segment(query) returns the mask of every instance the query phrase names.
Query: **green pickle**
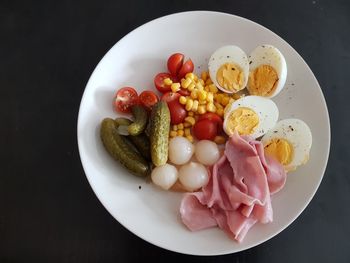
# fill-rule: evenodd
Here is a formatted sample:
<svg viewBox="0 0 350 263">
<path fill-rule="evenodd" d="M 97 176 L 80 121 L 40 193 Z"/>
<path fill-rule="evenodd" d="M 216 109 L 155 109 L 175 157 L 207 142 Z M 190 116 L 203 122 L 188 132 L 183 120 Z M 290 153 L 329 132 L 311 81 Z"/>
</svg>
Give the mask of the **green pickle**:
<svg viewBox="0 0 350 263">
<path fill-rule="evenodd" d="M 129 134 L 135 136 L 140 134 L 145 130 L 148 120 L 148 116 L 147 112 L 143 107 L 139 105 L 136 105 L 132 107 L 132 112 L 134 117 L 134 121 L 133 123 L 129 125 L 128 130 Z"/>
<path fill-rule="evenodd" d="M 147 161 L 137 152 L 133 150 L 127 142 L 125 137 L 118 134 L 117 130 L 118 126 L 117 122 L 110 118 L 105 118 L 101 124 L 100 133 L 101 139 L 105 148 L 108 152 L 114 159 L 118 161 L 132 173 L 138 176 L 144 177 L 150 174 L 150 167 Z"/>
<path fill-rule="evenodd" d="M 152 161 L 155 166 L 160 166 L 166 164 L 168 157 L 169 129 L 170 131 L 170 112 L 167 103 L 163 101 L 161 101 L 154 105 L 151 114 L 150 136 L 151 152 L 151 157 Z"/>
</svg>

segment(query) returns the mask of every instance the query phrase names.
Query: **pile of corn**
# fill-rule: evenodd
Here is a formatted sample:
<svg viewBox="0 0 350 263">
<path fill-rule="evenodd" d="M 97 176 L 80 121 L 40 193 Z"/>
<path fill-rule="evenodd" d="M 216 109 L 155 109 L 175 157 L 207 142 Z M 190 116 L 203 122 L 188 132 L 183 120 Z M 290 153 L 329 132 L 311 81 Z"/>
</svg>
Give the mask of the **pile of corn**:
<svg viewBox="0 0 350 263">
<path fill-rule="evenodd" d="M 171 88 L 172 92 L 178 92 L 181 88 L 186 89 L 190 92 L 190 96 L 181 96 L 178 101 L 183 105 L 184 105 L 188 115 L 185 119 L 185 122 L 171 127 L 170 137 L 180 136 L 184 136 L 192 142 L 193 142 L 193 137 L 191 134 L 191 128 L 195 123 L 199 115 L 205 114 L 207 112 L 215 113 L 222 117 L 224 116 L 225 107 L 240 97 L 236 94 L 231 95 L 220 91 L 211 80 L 207 71 L 203 71 L 200 78 L 193 73 L 186 74 L 185 78 L 182 78 L 180 84 L 179 82 L 173 83 L 171 79 L 169 78 L 164 79 L 164 84 L 172 87 Z M 223 136 L 217 136 L 214 141 L 219 144 L 226 142 Z"/>
</svg>

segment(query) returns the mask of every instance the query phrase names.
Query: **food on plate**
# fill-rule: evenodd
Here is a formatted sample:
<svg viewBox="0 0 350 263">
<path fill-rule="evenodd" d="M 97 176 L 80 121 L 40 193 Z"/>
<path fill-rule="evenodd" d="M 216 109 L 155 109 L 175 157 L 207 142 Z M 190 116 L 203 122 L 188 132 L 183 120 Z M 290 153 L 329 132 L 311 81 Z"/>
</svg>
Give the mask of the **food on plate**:
<svg viewBox="0 0 350 263">
<path fill-rule="evenodd" d="M 170 124 L 170 114 L 169 109 L 167 103 L 163 101 L 159 101 L 152 109 L 150 121 L 151 121 L 150 130 L 150 135 L 151 155 L 152 161 L 155 166 L 159 166 L 163 165 L 167 162 L 168 158 L 168 147 Z"/>
<path fill-rule="evenodd" d="M 180 205 L 180 214 L 183 222 L 190 230 L 195 231 L 216 226 L 222 229 L 233 239 L 241 242 L 251 227 L 259 222 L 265 224 L 273 221 L 273 211 L 271 201 L 271 195 L 281 190 L 286 183 L 286 173 L 307 162 L 312 142 L 311 130 L 303 121 L 296 119 L 285 119 L 278 122 L 279 110 L 276 104 L 270 99 L 281 91 L 285 83 L 287 74 L 287 65 L 282 53 L 276 48 L 270 45 L 260 45 L 249 55 L 249 61 L 244 51 L 235 45 L 220 47 L 211 55 L 208 65 L 209 71 L 203 71 L 200 75 L 193 72 L 194 65 L 191 59 L 185 60 L 183 53 L 174 53 L 166 61 L 168 71 L 157 74 L 154 79 L 155 90 L 146 90 L 139 94 L 132 87 L 124 87 L 118 90 L 114 99 L 114 107 L 117 112 L 133 115 L 133 120 L 122 117 L 114 119 L 106 118 L 101 123 L 101 139 L 108 153 L 133 173 L 144 177 L 151 174 L 152 183 L 165 190 L 186 192 Z M 156 95 L 158 90 L 161 94 L 161 99 Z"/>
<path fill-rule="evenodd" d="M 195 151 L 195 155 L 197 160 L 201 163 L 205 165 L 212 165 L 217 162 L 217 161 L 220 157 L 220 152 L 218 146 L 215 142 L 207 140 L 202 140 L 197 143 L 196 142 Z"/>
<path fill-rule="evenodd" d="M 229 93 L 235 93 L 245 88 L 248 80 L 249 70 L 249 66 L 248 59 L 246 53 L 242 49 L 238 47 L 233 45 L 224 46 L 216 50 L 210 57 L 208 66 L 209 70 L 210 77 L 216 86 L 223 91 Z"/>
<path fill-rule="evenodd" d="M 161 98 L 161 100 L 166 102 L 168 105 L 170 112 L 171 120 L 171 124 L 175 125 L 183 122 L 185 118 L 187 115 L 187 113 L 184 107 L 184 106 L 179 103 L 179 99 L 181 95 L 179 93 L 173 92 L 170 91 L 170 92 L 165 93 Z"/>
<path fill-rule="evenodd" d="M 231 104 L 225 115 L 223 127 L 227 135 L 231 136 L 237 131 L 241 135 L 249 135 L 253 137 L 253 138 L 257 138 L 265 134 L 269 130 L 274 127 L 277 122 L 279 114 L 279 111 L 276 105 L 272 100 L 258 96 L 246 96 L 237 100 Z"/>
<path fill-rule="evenodd" d="M 117 128 L 118 124 L 113 119 L 109 118 L 105 118 L 101 124 L 100 133 L 101 139 L 105 148 L 108 152 L 114 159 L 118 161 L 124 166 L 132 173 L 138 176 L 147 176 L 150 172 L 150 168 L 148 162 L 137 152 L 132 149 L 124 137 L 118 134 Z"/>
<path fill-rule="evenodd" d="M 153 91 L 145 90 L 139 96 L 140 103 L 143 107 L 149 111 L 150 111 L 155 104 L 159 101 L 159 99 L 158 97 Z"/>
<path fill-rule="evenodd" d="M 184 54 L 180 53 L 176 53 L 171 55 L 168 59 L 167 64 L 168 69 L 171 75 L 179 78 L 180 79 L 186 75 L 187 73 L 191 73 L 194 69 L 194 65 L 191 59 L 189 59 L 184 62 L 185 58 Z"/>
<path fill-rule="evenodd" d="M 187 163 L 191 158 L 194 152 L 194 146 L 187 138 L 178 136 L 177 137 L 171 138 L 169 142 L 169 159 L 173 164 L 180 165 Z"/>
<path fill-rule="evenodd" d="M 162 188 L 165 190 L 169 189 L 174 185 L 178 178 L 178 172 L 175 166 L 166 163 L 166 164 L 157 167 L 152 170 L 151 177 L 153 183 Z"/>
<path fill-rule="evenodd" d="M 134 88 L 130 87 L 123 87 L 117 91 L 116 95 L 114 99 L 114 107 L 117 112 L 126 113 L 130 113 L 131 111 L 131 107 L 139 103 L 139 98 L 137 92 Z"/>
<path fill-rule="evenodd" d="M 247 88 L 251 95 L 255 95 L 267 97 L 272 97 L 277 95 L 281 91 L 285 84 L 287 76 L 287 66 L 286 61 L 282 53 L 275 47 L 271 45 L 260 45 L 253 50 L 249 57 L 249 70 L 250 70 L 248 83 Z"/>
<path fill-rule="evenodd" d="M 218 226 L 226 232 L 231 238 L 241 242 L 251 227 L 257 222 L 264 223 L 272 222 L 273 218 L 273 213 L 270 195 L 275 193 L 280 190 L 284 186 L 286 179 L 286 174 L 282 165 L 272 158 L 267 157 L 265 158 L 262 144 L 248 136 L 240 137 L 238 133 L 234 133 L 226 144 L 224 155 L 220 159 L 210 170 L 209 183 L 203 187 L 201 191 L 185 194 L 180 207 L 180 212 L 183 223 L 191 230 L 195 231 L 211 227 Z"/>
<path fill-rule="evenodd" d="M 263 137 L 261 141 L 263 143 L 265 152 L 266 155 L 274 157 L 277 161 L 283 165 L 287 171 L 293 171 L 299 166 L 307 162 L 309 158 L 309 155 L 312 143 L 312 135 L 310 129 L 306 123 L 301 120 L 297 119 L 285 119 L 278 122 L 273 129 L 269 130 Z"/>
<path fill-rule="evenodd" d="M 180 167 L 179 172 L 179 179 L 181 183 L 187 191 L 192 191 L 197 190 L 206 185 L 207 184 L 209 179 L 208 174 L 207 168 L 203 165 L 199 163 L 190 161 L 192 162 L 190 162 Z"/>
<path fill-rule="evenodd" d="M 131 135 L 127 137 L 133 144 L 141 155 L 148 161 L 152 160 L 151 159 L 150 148 L 150 142 L 148 137 L 143 133 L 140 134 L 135 136 L 133 136 Z"/>
<path fill-rule="evenodd" d="M 131 107 L 132 113 L 134 118 L 134 122 L 128 126 L 128 130 L 129 134 L 135 136 L 140 134 L 145 130 L 148 120 L 148 115 L 144 107 L 139 105 L 135 105 Z"/>
</svg>

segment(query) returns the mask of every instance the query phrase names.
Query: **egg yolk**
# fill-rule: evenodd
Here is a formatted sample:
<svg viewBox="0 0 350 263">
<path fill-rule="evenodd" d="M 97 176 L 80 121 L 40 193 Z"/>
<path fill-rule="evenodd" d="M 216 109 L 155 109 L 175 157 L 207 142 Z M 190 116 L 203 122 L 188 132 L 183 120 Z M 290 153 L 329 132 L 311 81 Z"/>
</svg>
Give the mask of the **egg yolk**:
<svg viewBox="0 0 350 263">
<path fill-rule="evenodd" d="M 291 163 L 293 155 L 293 148 L 292 146 L 287 140 L 283 139 L 272 139 L 264 148 L 265 154 L 266 154 L 273 157 L 280 163 L 285 166 Z"/>
<path fill-rule="evenodd" d="M 218 69 L 216 77 L 219 84 L 219 85 L 227 90 L 232 91 L 238 91 L 242 88 L 244 80 L 244 75 L 240 67 L 237 65 L 233 63 L 225 63 Z"/>
<path fill-rule="evenodd" d="M 236 131 L 241 135 L 248 135 L 253 134 L 259 123 L 259 118 L 257 114 L 251 109 L 246 107 L 240 107 L 230 113 L 226 121 L 226 132 L 230 135 L 234 134 L 235 130 Z"/>
<path fill-rule="evenodd" d="M 269 65 L 262 65 L 258 67 L 254 70 L 255 71 L 250 72 L 249 76 L 248 85 L 248 89 L 251 95 L 267 96 L 271 95 L 274 91 L 277 85 L 278 81 L 278 75 L 275 69 Z"/>
</svg>

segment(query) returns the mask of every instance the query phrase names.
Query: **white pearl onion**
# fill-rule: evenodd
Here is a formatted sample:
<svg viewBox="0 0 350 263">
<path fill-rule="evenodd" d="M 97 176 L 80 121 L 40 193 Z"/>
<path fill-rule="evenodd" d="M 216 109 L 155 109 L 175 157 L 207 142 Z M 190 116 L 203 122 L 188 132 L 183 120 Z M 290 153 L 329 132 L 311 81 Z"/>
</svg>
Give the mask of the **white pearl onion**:
<svg viewBox="0 0 350 263">
<path fill-rule="evenodd" d="M 211 141 L 207 140 L 201 140 L 196 144 L 195 151 L 195 155 L 198 161 L 203 164 L 206 165 L 211 165 L 215 164 L 218 160 L 220 156 L 220 153 L 217 144 Z"/>
<path fill-rule="evenodd" d="M 179 170 L 179 179 L 181 183 L 185 188 L 188 191 L 193 191 L 198 189 L 204 186 L 208 183 L 209 178 L 208 177 L 208 172 L 205 166 L 199 163 L 195 162 L 191 162 L 187 164 L 182 166 Z"/>
<path fill-rule="evenodd" d="M 151 175 L 151 176 L 153 183 L 162 188 L 167 191 L 173 185 L 174 185 L 178 178 L 178 172 L 175 166 L 168 164 L 164 164 L 166 165 L 159 166 L 153 169 Z"/>
<path fill-rule="evenodd" d="M 173 138 L 169 141 L 169 160 L 173 163 L 179 165 L 181 165 L 187 163 L 191 158 L 194 152 L 194 145 L 187 139 L 183 137 L 178 136 Z"/>
</svg>

